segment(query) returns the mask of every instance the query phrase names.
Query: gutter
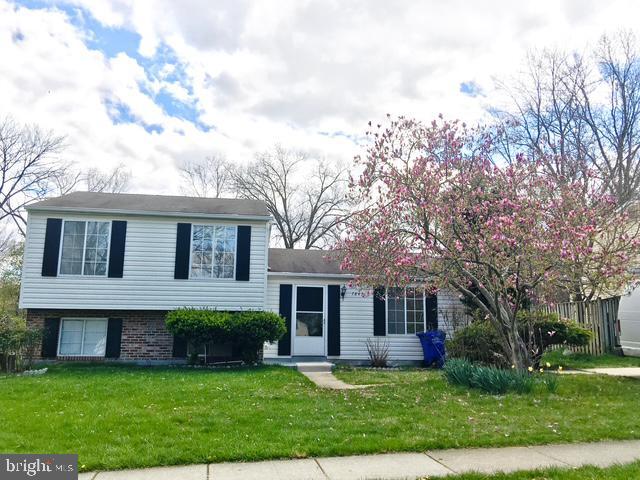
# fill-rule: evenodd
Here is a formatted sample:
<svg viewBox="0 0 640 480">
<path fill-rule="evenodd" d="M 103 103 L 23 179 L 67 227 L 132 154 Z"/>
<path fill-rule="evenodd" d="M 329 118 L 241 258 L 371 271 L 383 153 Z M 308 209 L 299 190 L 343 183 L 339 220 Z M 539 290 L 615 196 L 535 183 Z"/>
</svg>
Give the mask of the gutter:
<svg viewBox="0 0 640 480">
<path fill-rule="evenodd" d="M 306 277 L 329 278 L 341 278 L 345 279 L 352 278 L 355 276 L 353 274 L 321 273 L 313 273 L 291 272 L 267 272 L 267 275 L 275 277 L 279 276 L 288 277 Z"/>
</svg>

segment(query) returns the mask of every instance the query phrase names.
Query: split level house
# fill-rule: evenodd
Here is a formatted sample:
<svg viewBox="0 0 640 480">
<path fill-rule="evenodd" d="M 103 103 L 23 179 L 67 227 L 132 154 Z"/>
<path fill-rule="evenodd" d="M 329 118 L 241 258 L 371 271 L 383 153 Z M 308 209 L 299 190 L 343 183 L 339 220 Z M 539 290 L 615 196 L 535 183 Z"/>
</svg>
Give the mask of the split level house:
<svg viewBox="0 0 640 480">
<path fill-rule="evenodd" d="M 368 358 L 367 341 L 379 337 L 388 345 L 391 361 L 415 361 L 423 358 L 417 332 L 444 326 L 463 310 L 457 296 L 442 291 L 430 297 L 415 289 L 390 289 L 376 293 L 350 286 L 353 277 L 322 251 L 269 248 L 271 218 L 264 202 L 240 199 L 215 199 L 168 196 L 77 192 L 29 205 L 20 304 L 26 311 L 28 325 L 44 328 L 41 358 L 65 360 L 109 359 L 142 362 L 183 362 L 189 352 L 185 341 L 173 337 L 165 327 L 165 313 L 184 306 L 228 311 L 267 310 L 277 312 L 286 320 L 287 332 L 278 343 L 264 345 L 263 355 L 266 361 L 290 361 L 302 356 L 366 363 Z M 208 352 L 209 358 L 230 359 L 234 353 L 227 345 L 212 345 Z"/>
</svg>

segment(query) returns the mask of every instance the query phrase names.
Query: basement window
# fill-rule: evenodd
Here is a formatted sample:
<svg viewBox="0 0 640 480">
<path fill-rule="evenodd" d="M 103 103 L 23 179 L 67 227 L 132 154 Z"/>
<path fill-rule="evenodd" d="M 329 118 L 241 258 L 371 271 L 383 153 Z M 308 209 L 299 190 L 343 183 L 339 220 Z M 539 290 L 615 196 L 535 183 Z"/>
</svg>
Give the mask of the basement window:
<svg viewBox="0 0 640 480">
<path fill-rule="evenodd" d="M 107 319 L 61 319 L 58 354 L 60 356 L 87 356 L 104 357 L 106 349 L 107 325 Z"/>
</svg>

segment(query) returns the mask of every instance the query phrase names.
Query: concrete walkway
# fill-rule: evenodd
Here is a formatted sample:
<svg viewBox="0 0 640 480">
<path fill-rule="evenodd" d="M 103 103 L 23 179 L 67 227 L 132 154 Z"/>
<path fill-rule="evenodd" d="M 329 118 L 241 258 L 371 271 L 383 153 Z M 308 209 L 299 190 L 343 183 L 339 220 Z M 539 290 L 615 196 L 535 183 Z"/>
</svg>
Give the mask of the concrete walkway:
<svg viewBox="0 0 640 480">
<path fill-rule="evenodd" d="M 598 368 L 582 369 L 584 372 L 614 376 L 629 378 L 633 378 L 640 379 L 640 367 L 616 367 L 614 368 Z"/>
<path fill-rule="evenodd" d="M 206 464 L 176 467 L 165 467 L 136 470 L 82 473 L 80 480 L 300 480 L 407 479 L 429 478 L 469 472 L 494 473 L 555 467 L 571 468 L 589 465 L 604 467 L 640 460 L 640 440 L 625 441 L 499 448 L 436 450 L 423 453 L 406 453 L 268 461 L 263 462 Z"/>
<path fill-rule="evenodd" d="M 368 388 L 368 385 L 354 385 L 346 383 L 336 377 L 330 372 L 300 372 L 321 388 L 340 390 L 359 389 Z"/>
<path fill-rule="evenodd" d="M 333 375 L 332 371 L 334 364 L 327 362 L 302 362 L 296 364 L 297 370 L 304 375 L 321 388 L 339 390 L 358 389 L 367 388 L 367 385 L 354 385 L 348 384 L 340 380 Z"/>
</svg>

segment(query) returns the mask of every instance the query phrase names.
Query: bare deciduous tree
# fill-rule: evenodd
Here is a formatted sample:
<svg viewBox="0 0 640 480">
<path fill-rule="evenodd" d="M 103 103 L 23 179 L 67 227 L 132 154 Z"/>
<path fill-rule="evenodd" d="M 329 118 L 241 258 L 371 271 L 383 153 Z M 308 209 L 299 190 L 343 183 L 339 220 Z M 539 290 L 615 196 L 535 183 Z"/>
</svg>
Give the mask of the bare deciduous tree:
<svg viewBox="0 0 640 480">
<path fill-rule="evenodd" d="M 200 160 L 188 160 L 179 165 L 179 169 L 186 185 L 182 188 L 183 193 L 199 197 L 219 198 L 232 192 L 231 177 L 231 165 L 221 154 L 214 154 Z"/>
<path fill-rule="evenodd" d="M 592 160 L 602 175 L 607 189 L 623 204 L 638 198 L 640 182 L 640 46 L 635 36 L 630 32 L 620 32 L 613 38 L 602 36 L 595 54 L 595 58 L 601 77 L 601 84 L 607 99 L 605 103 L 600 103 L 590 93 L 586 85 L 580 90 L 583 94 L 582 103 L 584 120 L 591 129 L 595 146 Z"/>
<path fill-rule="evenodd" d="M 123 164 L 120 164 L 109 171 L 103 171 L 94 168 L 88 170 L 83 176 L 81 173 L 81 180 L 86 186 L 88 192 L 121 193 L 125 192 L 130 188 L 131 172 L 127 170 Z"/>
<path fill-rule="evenodd" d="M 571 55 L 555 50 L 544 50 L 538 53 L 531 52 L 527 55 L 526 68 L 521 78 L 515 80 L 510 84 L 502 83 L 502 88 L 508 93 L 513 105 L 513 111 L 496 113 L 508 135 L 500 136 L 504 143 L 499 145 L 501 152 L 507 159 L 512 160 L 515 153 L 525 151 L 533 158 L 539 158 L 551 174 L 557 179 L 575 180 L 584 176 L 588 162 L 587 152 L 590 148 L 590 133 L 582 116 L 581 100 L 581 89 L 586 83 L 586 73 L 582 58 L 576 55 Z"/>
<path fill-rule="evenodd" d="M 57 136 L 50 132 L 43 131 L 36 126 L 19 126 L 10 116 L 0 121 L 0 220 L 11 219 L 20 233 L 24 234 L 26 223 L 24 212 L 24 207 L 51 194 L 56 188 L 55 181 L 69 167 L 57 159 L 57 155 L 63 148 L 63 137 Z"/>
<path fill-rule="evenodd" d="M 275 146 L 272 150 L 257 154 L 255 161 L 246 166 L 232 171 L 234 186 L 239 197 L 264 201 L 274 219 L 277 235 L 286 248 L 294 248 L 300 244 L 306 249 L 319 248 L 331 242 L 339 230 L 341 223 L 348 211 L 348 201 L 345 194 L 347 181 L 345 170 L 322 160 L 313 159 L 304 153 Z"/>
<path fill-rule="evenodd" d="M 612 38 L 603 35 L 594 51 L 588 55 L 551 50 L 528 54 L 525 73 L 518 79 L 502 85 L 511 98 L 512 108 L 507 112 L 496 112 L 506 133 L 501 151 L 508 160 L 513 152 L 524 149 L 533 156 L 542 160 L 549 172 L 558 178 L 571 181 L 584 176 L 588 168 L 595 168 L 603 187 L 623 205 L 639 197 L 640 188 L 640 46 L 632 33 L 622 31 Z"/>
</svg>

